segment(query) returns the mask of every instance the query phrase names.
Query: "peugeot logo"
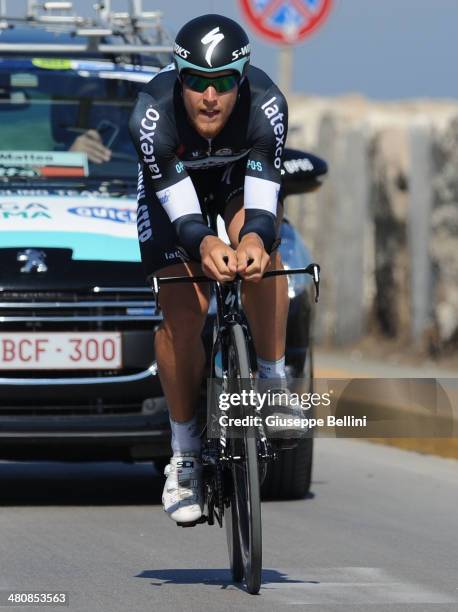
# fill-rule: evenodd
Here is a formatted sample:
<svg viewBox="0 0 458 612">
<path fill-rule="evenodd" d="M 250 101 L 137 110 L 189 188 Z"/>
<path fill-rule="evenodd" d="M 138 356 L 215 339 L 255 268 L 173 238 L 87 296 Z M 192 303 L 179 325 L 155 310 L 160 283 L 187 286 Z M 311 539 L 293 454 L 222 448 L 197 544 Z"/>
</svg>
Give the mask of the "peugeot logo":
<svg viewBox="0 0 458 612">
<path fill-rule="evenodd" d="M 37 250 L 33 249 L 27 249 L 22 251 L 17 254 L 17 261 L 21 262 L 25 262 L 24 266 L 20 270 L 21 273 L 29 273 L 34 272 L 40 273 L 47 272 L 48 268 L 45 262 L 46 254 L 42 251 Z"/>
</svg>

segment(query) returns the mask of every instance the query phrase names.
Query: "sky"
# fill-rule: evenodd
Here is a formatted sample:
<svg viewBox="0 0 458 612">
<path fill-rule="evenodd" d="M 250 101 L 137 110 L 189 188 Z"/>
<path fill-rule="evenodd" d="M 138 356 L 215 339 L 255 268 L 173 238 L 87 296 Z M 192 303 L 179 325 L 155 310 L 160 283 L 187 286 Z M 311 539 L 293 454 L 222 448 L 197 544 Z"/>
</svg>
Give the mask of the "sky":
<svg viewBox="0 0 458 612">
<path fill-rule="evenodd" d="M 423 97 L 458 98 L 458 82 L 456 64 L 458 56 L 458 37 L 456 33 L 458 21 L 458 0 L 333 0 L 333 8 L 325 24 L 309 38 L 295 46 L 293 53 L 293 90 L 298 93 L 329 95 L 359 93 L 375 99 L 388 100 Z M 207 13 L 219 13 L 235 19 L 246 28 L 252 44 L 252 62 L 267 72 L 276 81 L 278 77 L 278 47 L 265 41 L 251 30 L 244 18 L 238 0 L 144 0 L 144 10 L 163 10 L 163 22 L 173 36 L 188 19 Z M 81 14 L 89 15 L 96 0 L 75 0 L 74 5 Z M 129 0 L 113 0 L 112 4 L 118 10 L 126 10 Z M 10 5 L 17 7 L 21 0 L 7 0 Z M 262 0 L 250 0 L 254 3 Z"/>
</svg>

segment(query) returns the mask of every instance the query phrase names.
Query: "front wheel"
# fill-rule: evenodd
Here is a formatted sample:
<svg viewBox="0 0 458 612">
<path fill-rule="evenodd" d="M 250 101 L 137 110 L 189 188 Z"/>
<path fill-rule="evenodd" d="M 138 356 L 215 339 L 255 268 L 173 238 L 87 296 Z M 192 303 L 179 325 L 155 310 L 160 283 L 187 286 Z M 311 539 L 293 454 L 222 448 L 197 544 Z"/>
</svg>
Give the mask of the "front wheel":
<svg viewBox="0 0 458 612">
<path fill-rule="evenodd" d="M 236 504 L 234 492 L 231 492 L 230 502 L 224 512 L 224 517 L 230 565 L 233 582 L 240 583 L 243 579 L 244 573 L 243 559 L 240 547 L 239 529 L 236 508 Z"/>
<path fill-rule="evenodd" d="M 231 467 L 233 486 L 233 494 L 231 506 L 231 515 L 232 527 L 237 526 L 239 547 L 243 566 L 243 572 L 248 592 L 252 594 L 258 593 L 261 585 L 262 555 L 261 503 L 258 461 L 257 430 L 254 426 L 243 427 L 243 436 L 231 439 L 232 455 L 241 459 L 234 460 Z M 229 351 L 229 379 L 238 382 L 238 386 L 241 390 L 250 383 L 250 369 L 247 342 L 243 328 L 236 323 L 231 329 L 232 342 Z"/>
</svg>

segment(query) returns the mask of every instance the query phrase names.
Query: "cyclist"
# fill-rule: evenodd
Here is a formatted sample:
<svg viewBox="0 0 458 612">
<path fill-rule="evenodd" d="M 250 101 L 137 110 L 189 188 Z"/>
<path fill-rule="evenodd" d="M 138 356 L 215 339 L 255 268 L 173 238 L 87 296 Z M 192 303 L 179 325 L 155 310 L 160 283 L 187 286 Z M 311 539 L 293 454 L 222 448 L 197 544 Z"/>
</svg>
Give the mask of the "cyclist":
<svg viewBox="0 0 458 612">
<path fill-rule="evenodd" d="M 246 33 L 234 20 L 213 13 L 190 20 L 177 34 L 173 51 L 174 61 L 151 80 L 140 93 L 128 126 L 139 156 L 138 205 L 138 231 L 142 260 L 148 275 L 206 275 L 221 282 L 232 280 L 237 273 L 244 278 L 242 290 L 244 309 L 248 318 L 257 353 L 259 377 L 285 380 L 285 342 L 288 307 L 287 279 L 283 276 L 259 282 L 267 268 L 282 268 L 277 237 L 283 210 L 279 200 L 282 155 L 287 133 L 288 110 L 284 95 L 263 71 L 250 65 L 250 45 Z M 208 288 L 201 285 L 185 284 L 161 287 L 161 303 L 164 319 L 155 336 L 155 348 L 160 377 L 170 412 L 173 457 L 164 472 L 167 476 L 163 496 L 164 509 L 176 522 L 195 522 L 202 514 L 200 439 L 195 414 L 206 363 L 201 336 L 209 304 Z M 210 229 L 205 219 L 205 207 L 215 207 L 224 219 L 231 245 L 227 245 Z M 297 408 L 279 406 L 284 413 L 297 415 Z"/>
</svg>

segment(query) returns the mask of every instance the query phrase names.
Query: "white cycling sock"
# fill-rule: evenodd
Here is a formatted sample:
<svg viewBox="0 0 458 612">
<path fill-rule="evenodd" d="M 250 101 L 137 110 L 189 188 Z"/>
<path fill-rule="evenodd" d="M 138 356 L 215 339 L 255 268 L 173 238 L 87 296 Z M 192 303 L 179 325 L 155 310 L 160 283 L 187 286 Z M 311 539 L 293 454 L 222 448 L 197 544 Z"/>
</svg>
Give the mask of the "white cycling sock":
<svg viewBox="0 0 458 612">
<path fill-rule="evenodd" d="M 176 422 L 169 416 L 172 434 L 172 440 L 171 444 L 173 453 L 175 455 L 181 455 L 185 453 L 200 455 L 201 446 L 201 442 L 199 429 L 196 415 L 191 420 L 184 422 Z"/>
<path fill-rule="evenodd" d="M 282 380 L 286 380 L 285 361 L 284 355 L 282 358 L 276 361 L 267 361 L 257 357 L 258 373 L 258 377 L 261 379 L 271 379 L 273 378 Z"/>
</svg>

